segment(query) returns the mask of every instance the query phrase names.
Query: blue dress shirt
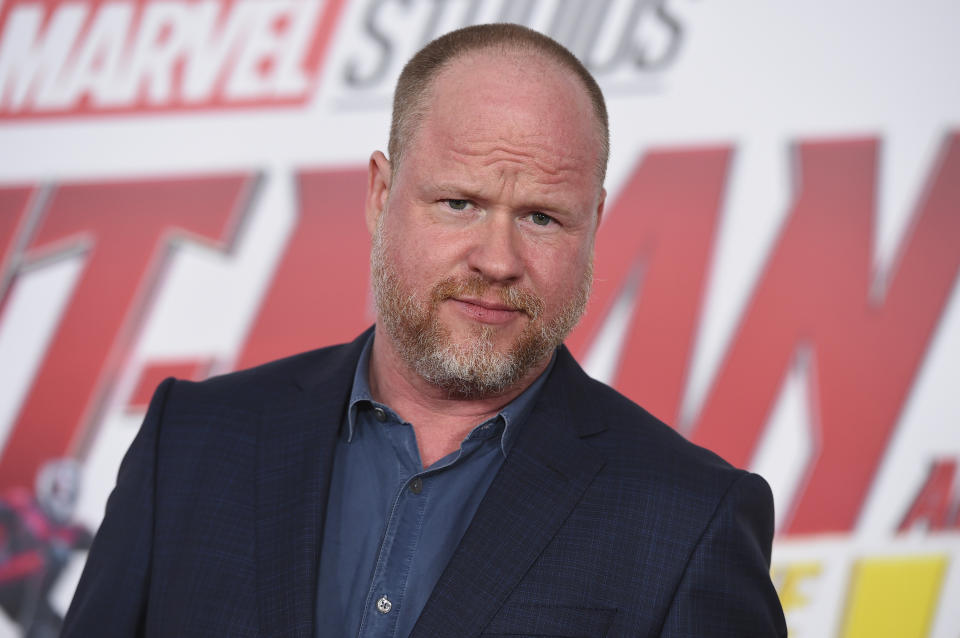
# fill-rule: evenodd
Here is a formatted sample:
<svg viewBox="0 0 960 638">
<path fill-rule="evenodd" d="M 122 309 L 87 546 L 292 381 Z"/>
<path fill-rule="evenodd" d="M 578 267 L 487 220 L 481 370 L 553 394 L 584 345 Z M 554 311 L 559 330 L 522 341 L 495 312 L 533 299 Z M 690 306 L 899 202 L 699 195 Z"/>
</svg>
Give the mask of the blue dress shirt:
<svg viewBox="0 0 960 638">
<path fill-rule="evenodd" d="M 397 638 L 409 636 L 437 581 L 473 517 L 492 480 L 499 469 L 555 359 L 531 386 L 493 417 L 477 426 L 463 439 L 460 448 L 423 470 L 413 427 L 385 405 L 372 399 L 368 382 L 369 362 L 374 336 L 365 345 L 356 370 L 349 405 L 335 451 L 319 567 L 316 636 L 357 636 L 361 638 Z"/>
</svg>

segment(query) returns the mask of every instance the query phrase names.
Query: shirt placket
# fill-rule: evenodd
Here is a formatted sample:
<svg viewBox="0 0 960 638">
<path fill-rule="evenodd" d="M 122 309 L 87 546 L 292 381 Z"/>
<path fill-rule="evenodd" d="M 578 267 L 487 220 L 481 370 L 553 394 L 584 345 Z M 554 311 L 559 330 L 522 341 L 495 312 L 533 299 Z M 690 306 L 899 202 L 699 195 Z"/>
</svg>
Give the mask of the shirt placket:
<svg viewBox="0 0 960 638">
<path fill-rule="evenodd" d="M 420 537 L 429 496 L 423 472 L 411 474 L 414 463 L 409 454 L 410 441 L 403 438 L 413 436 L 409 430 L 391 432 L 391 439 L 403 461 L 398 460 L 398 477 L 409 476 L 398 488 L 388 517 L 375 568 L 366 600 L 358 638 L 379 638 L 396 636 L 398 619 L 403 608 L 404 596 Z M 392 422 L 387 427 L 409 429 L 409 425 Z"/>
</svg>

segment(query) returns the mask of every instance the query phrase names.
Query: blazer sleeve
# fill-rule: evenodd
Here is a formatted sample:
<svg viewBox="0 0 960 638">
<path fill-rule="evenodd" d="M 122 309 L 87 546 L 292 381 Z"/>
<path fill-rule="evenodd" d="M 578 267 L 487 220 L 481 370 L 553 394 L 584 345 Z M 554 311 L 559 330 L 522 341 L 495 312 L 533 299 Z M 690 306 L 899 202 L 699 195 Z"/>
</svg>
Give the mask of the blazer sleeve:
<svg viewBox="0 0 960 638">
<path fill-rule="evenodd" d="M 108 500 L 104 518 L 95 537 L 76 591 L 64 621 L 61 638 L 85 638 L 90 636 L 128 638 L 142 635 L 147 606 L 150 577 L 154 519 L 154 495 L 157 441 L 167 399 L 175 380 L 167 379 L 155 391 L 142 426 L 120 465 L 116 485 Z"/>
<path fill-rule="evenodd" d="M 770 556 L 773 533 L 773 498 L 768 484 L 759 475 L 743 473 L 733 484 L 722 499 L 690 558 L 668 612 L 662 632 L 661 638 L 748 638 L 787 637 L 787 632 L 781 605 L 769 575 Z"/>
</svg>

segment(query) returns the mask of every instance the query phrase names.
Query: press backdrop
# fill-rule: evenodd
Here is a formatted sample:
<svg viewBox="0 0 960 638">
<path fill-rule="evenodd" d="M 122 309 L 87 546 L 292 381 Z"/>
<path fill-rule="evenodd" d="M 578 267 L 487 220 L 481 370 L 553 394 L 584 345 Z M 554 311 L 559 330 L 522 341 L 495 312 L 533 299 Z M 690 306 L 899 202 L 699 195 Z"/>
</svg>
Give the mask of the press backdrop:
<svg viewBox="0 0 960 638">
<path fill-rule="evenodd" d="M 385 148 L 392 86 L 404 60 L 434 35 L 469 23 L 505 20 L 525 23 L 564 42 L 594 71 L 608 98 L 613 132 L 608 207 L 598 238 L 595 291 L 587 316 L 568 344 L 593 376 L 610 383 L 694 440 L 770 480 L 777 504 L 773 573 L 793 637 L 956 638 L 960 632 L 960 401 L 960 78 L 960 4 L 951 0 L 767 1 L 726 0 L 76 0 L 71 2 L 0 0 L 0 608 L 0 636 L 17 636 L 28 623 L 54 625 L 68 603 L 124 451 L 134 436 L 153 387 L 166 375 L 200 378 L 351 338 L 372 321 L 367 262 L 369 243 L 362 218 L 365 166 L 371 150 Z"/>
</svg>

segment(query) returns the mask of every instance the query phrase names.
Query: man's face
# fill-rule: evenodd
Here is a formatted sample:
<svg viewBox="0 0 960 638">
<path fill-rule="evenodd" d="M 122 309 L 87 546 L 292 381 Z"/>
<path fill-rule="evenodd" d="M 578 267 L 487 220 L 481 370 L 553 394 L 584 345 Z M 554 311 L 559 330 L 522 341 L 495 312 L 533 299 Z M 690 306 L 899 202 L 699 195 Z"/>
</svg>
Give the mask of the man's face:
<svg viewBox="0 0 960 638">
<path fill-rule="evenodd" d="M 403 361 L 425 380 L 458 396 L 479 397 L 501 394 L 544 366 L 548 357 L 580 318 L 590 291 L 593 240 L 604 198 L 597 174 L 600 143 L 590 102 L 575 79 L 549 61 L 473 53 L 456 61 L 433 81 L 426 117 L 407 144 L 402 162 L 391 177 L 389 164 L 377 153 L 371 161 L 371 186 L 367 206 L 368 224 L 374 234 L 372 269 L 379 316 L 378 323 Z"/>
</svg>

